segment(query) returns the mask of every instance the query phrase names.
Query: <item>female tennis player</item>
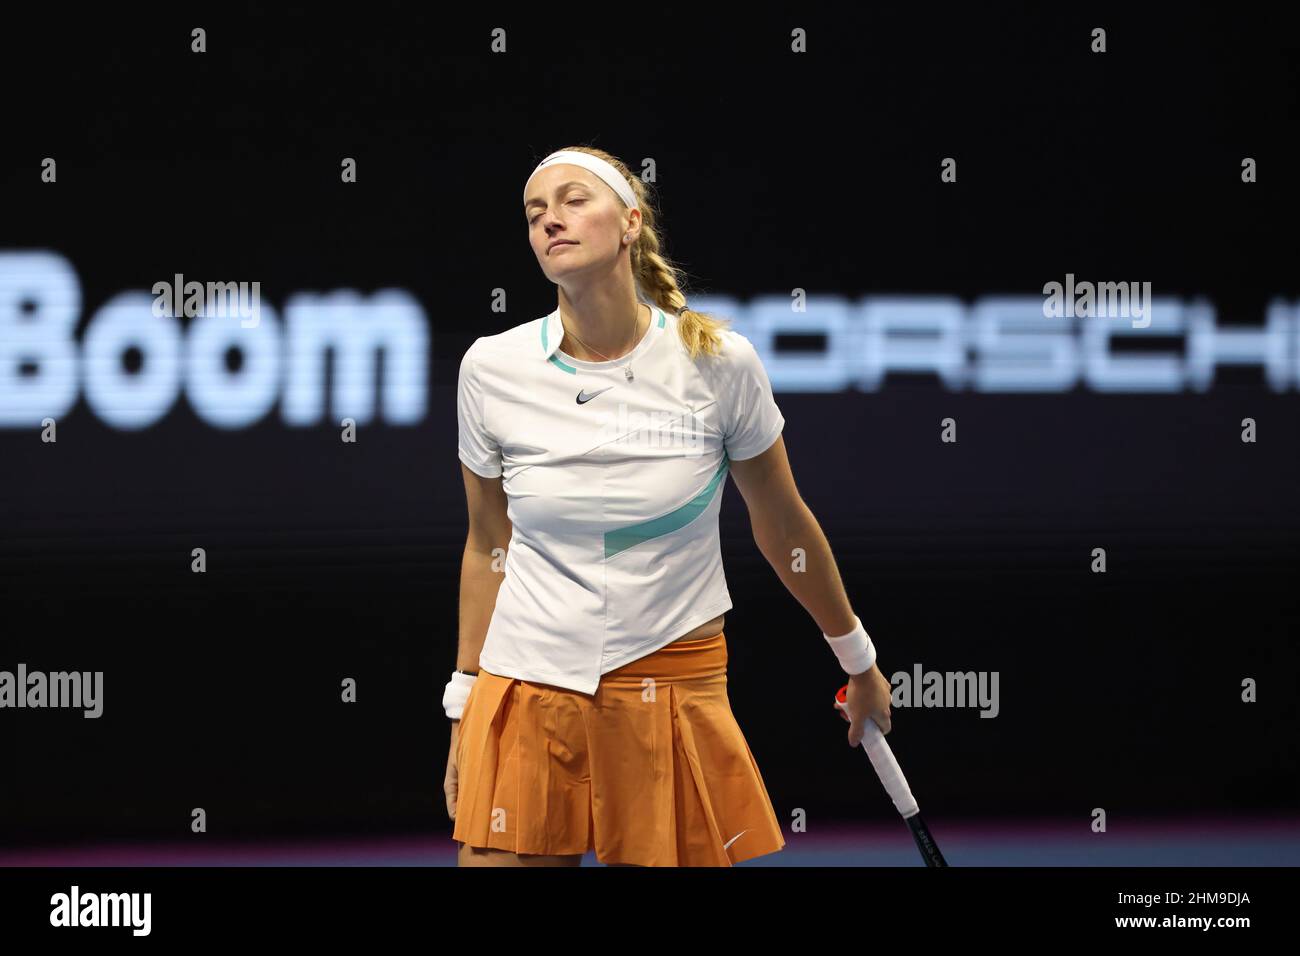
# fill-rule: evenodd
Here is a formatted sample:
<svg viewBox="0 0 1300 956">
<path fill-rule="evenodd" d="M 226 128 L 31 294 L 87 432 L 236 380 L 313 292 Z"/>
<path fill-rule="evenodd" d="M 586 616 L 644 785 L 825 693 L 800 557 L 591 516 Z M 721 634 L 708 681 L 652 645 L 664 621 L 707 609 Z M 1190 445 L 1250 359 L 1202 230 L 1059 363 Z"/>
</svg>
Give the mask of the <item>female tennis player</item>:
<svg viewBox="0 0 1300 956">
<path fill-rule="evenodd" d="M 728 704 L 724 615 L 732 606 L 721 561 L 717 516 L 728 471 L 746 502 L 756 543 L 789 591 L 808 611 L 848 675 L 849 745 L 858 747 L 867 718 L 890 731 L 890 685 L 875 664 L 875 649 L 849 602 L 827 541 L 795 487 L 781 434 L 784 422 L 760 359 L 748 339 L 708 315 L 687 309 L 676 269 L 664 256 L 648 189 L 621 161 L 603 150 L 579 146 L 551 153 L 531 173 L 522 195 L 529 240 L 544 275 L 558 287 L 558 307 L 548 315 L 475 340 L 461 361 L 458 388 L 459 451 L 470 519 L 461 572 L 457 667 L 445 689 L 444 706 L 452 725 L 445 789 L 460 865 L 577 865 L 587 850 L 609 865 L 724 866 L 782 849 L 785 840 L 757 764 Z M 771 653 L 797 655 L 804 650 L 763 635 Z"/>
</svg>

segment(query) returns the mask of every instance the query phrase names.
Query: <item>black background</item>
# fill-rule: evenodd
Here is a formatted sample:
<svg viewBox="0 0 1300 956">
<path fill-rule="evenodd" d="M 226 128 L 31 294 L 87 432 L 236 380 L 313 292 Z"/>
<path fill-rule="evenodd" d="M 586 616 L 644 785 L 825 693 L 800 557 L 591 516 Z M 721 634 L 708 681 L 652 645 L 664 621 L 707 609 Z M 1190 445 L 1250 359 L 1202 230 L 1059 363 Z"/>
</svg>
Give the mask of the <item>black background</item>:
<svg viewBox="0 0 1300 956">
<path fill-rule="evenodd" d="M 18 20 L 5 30 L 2 251 L 53 249 L 73 262 L 83 287 L 83 324 L 112 295 L 172 276 L 258 280 L 269 303 L 303 290 L 407 288 L 429 315 L 431 345 L 427 415 L 414 427 L 369 426 L 345 445 L 334 423 L 291 429 L 276 416 L 230 433 L 199 422 L 181 400 L 162 422 L 136 433 L 110 429 L 79 402 L 48 446 L 34 427 L 0 431 L 3 610 L 0 669 L 105 671 L 105 716 L 87 721 L 74 711 L 1 711 L 0 834 L 7 843 L 187 833 L 194 806 L 224 835 L 449 828 L 441 789 L 449 736 L 440 696 L 455 656 L 458 575 L 466 525 L 455 432 L 456 365 L 472 340 L 550 312 L 556 299 L 529 248 L 519 204 L 523 180 L 546 152 L 582 142 L 657 163 L 664 239 L 698 290 L 747 298 L 765 293 L 1029 295 L 1061 276 L 1149 279 L 1160 294 L 1208 297 L 1223 323 L 1261 324 L 1269 300 L 1300 295 L 1295 269 L 1297 40 L 1267 8 L 981 7 L 963 13 L 762 6 L 711 19 L 696 5 L 456 10 L 373 5 L 342 15 L 322 7 Z M 881 668 L 999 671 L 1001 714 L 895 708 L 892 740 L 930 816 L 1245 813 L 1296 808 L 1297 394 L 1267 390 L 1258 369 L 1222 370 L 1205 395 L 991 394 L 946 391 L 932 376 L 897 376 L 876 393 L 777 394 L 797 485 L 830 540 L 853 604 L 878 644 Z M 731 701 L 781 818 L 893 813 L 883 799 L 865 810 L 830 697 L 844 679 L 814 624 L 755 548 L 737 490 L 723 501 L 723 553 L 735 607 L 727 616 Z M 939 443 L 939 420 L 958 418 L 960 442 Z M 943 156 L 959 158 L 958 184 L 938 181 Z M 358 159 L 358 183 L 339 182 L 341 157 Z M 1241 157 L 1258 159 L 1259 183 L 1240 182 Z M 343 678 L 358 679 L 359 704 L 339 703 Z M 1108 53 L 1088 52 L 1094 26 L 1108 29 Z M 207 548 L 208 573 L 190 573 L 191 548 Z M 39 182 L 43 157 L 58 159 L 58 183 Z M 789 52 L 793 28 L 808 30 L 808 54 Z M 1259 703 L 1239 701 L 1244 677 L 1259 681 Z M 1089 572 L 1092 548 L 1107 549 L 1108 573 Z M 190 53 L 192 27 L 206 28 L 208 53 Z M 1259 422 L 1259 442 L 1240 442 L 1241 418 Z M 489 52 L 495 27 L 507 30 L 508 53 Z M 508 313 L 490 310 L 494 288 L 507 290 Z"/>
</svg>

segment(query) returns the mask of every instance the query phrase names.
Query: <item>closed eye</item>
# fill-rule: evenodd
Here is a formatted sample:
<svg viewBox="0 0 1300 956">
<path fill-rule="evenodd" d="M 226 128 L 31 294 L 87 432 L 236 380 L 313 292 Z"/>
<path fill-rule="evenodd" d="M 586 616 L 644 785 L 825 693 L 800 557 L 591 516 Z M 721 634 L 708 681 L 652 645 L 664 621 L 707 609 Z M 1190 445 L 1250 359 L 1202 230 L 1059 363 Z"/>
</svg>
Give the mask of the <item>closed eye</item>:
<svg viewBox="0 0 1300 956">
<path fill-rule="evenodd" d="M 585 198 L 579 197 L 569 200 L 566 204 L 586 202 Z M 539 217 L 539 216 L 534 216 L 528 219 L 528 223 L 530 226 L 534 224 Z"/>
</svg>

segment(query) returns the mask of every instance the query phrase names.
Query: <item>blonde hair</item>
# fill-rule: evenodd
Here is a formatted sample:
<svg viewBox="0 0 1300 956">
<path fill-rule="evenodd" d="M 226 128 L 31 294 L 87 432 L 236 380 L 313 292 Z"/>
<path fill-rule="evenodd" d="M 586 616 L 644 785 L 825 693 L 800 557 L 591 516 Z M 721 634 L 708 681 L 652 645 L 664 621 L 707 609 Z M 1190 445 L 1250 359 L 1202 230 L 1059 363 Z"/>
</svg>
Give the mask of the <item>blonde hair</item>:
<svg viewBox="0 0 1300 956">
<path fill-rule="evenodd" d="M 626 179 L 636 195 L 642 218 L 642 228 L 630 251 L 630 259 L 634 278 L 641 291 L 654 304 L 676 315 L 687 301 L 683 288 L 686 284 L 684 272 L 663 253 L 661 238 L 655 226 L 657 215 L 649 188 L 617 157 L 599 148 L 584 146 L 566 146 L 565 150 L 581 151 L 598 157 L 611 164 Z M 728 327 L 728 321 L 693 309 L 687 309 L 679 314 L 678 325 L 679 335 L 692 360 L 702 354 L 719 355 L 722 347 L 721 332 Z"/>
</svg>

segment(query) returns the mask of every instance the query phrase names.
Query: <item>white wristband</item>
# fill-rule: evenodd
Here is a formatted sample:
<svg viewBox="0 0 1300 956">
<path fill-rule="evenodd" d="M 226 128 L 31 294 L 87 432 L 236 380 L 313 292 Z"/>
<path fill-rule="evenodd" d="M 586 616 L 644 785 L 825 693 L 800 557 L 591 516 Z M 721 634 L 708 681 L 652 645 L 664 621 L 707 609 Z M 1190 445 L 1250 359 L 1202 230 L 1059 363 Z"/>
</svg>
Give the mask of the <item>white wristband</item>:
<svg viewBox="0 0 1300 956">
<path fill-rule="evenodd" d="M 832 637 L 823 633 L 823 636 L 834 652 L 845 672 L 850 675 L 860 674 L 868 670 L 874 665 L 876 658 L 876 651 L 860 619 L 855 614 L 856 628 L 843 636 Z"/>
<path fill-rule="evenodd" d="M 446 685 L 443 700 L 443 705 L 448 718 L 455 720 L 460 719 L 471 689 L 478 678 L 474 675 L 469 675 L 456 670 Z"/>
</svg>

